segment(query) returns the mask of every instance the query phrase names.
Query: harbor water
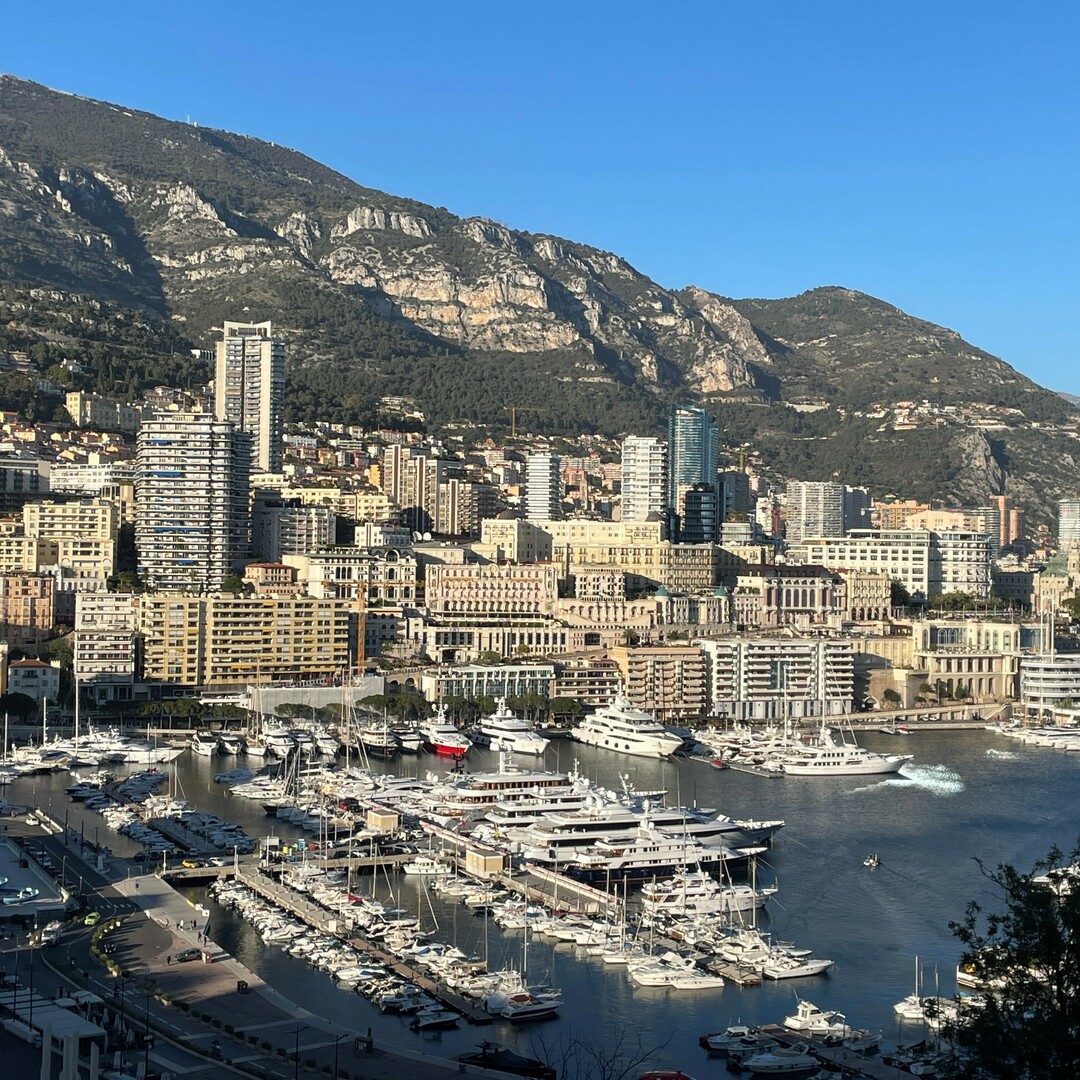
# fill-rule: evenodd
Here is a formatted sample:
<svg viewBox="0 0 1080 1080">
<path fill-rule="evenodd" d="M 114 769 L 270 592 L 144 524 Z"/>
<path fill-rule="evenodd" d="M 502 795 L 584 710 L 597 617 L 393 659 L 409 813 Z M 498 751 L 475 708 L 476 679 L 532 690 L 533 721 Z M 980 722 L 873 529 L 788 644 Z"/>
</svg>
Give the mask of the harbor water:
<svg viewBox="0 0 1080 1080">
<path fill-rule="evenodd" d="M 547 752 L 547 767 L 567 771 L 576 759 L 583 773 L 606 787 L 617 788 L 622 774 L 640 789 L 667 788 L 668 801 L 715 808 L 736 818 L 785 818 L 786 824 L 758 865 L 758 883 L 780 885 L 761 922 L 778 937 L 836 962 L 829 974 L 812 978 L 696 992 L 633 987 L 622 967 L 608 967 L 573 946 L 531 941 L 528 948 L 528 976 L 561 986 L 565 1003 L 558 1018 L 518 1030 L 500 1021 L 493 1027 L 414 1035 L 406 1018 L 386 1016 L 358 995 L 337 990 L 327 975 L 261 941 L 249 925 L 196 890 L 188 890 L 211 908 L 211 937 L 305 1009 L 363 1031 L 371 1027 L 377 1039 L 451 1057 L 486 1037 L 558 1064 L 587 1050 L 635 1056 L 638 1048 L 656 1051 L 648 1061 L 682 1067 L 696 1076 L 727 1074 L 721 1061 L 708 1060 L 697 1045 L 698 1035 L 735 1023 L 780 1022 L 802 996 L 825 1009 L 843 1010 L 852 1024 L 882 1032 L 886 1043 L 918 1041 L 923 1029 L 898 1026 L 892 1004 L 912 991 L 917 956 L 926 993 L 952 994 L 959 947 L 949 928 L 972 899 L 992 910 L 998 902 L 979 867 L 1010 863 L 1026 870 L 1054 844 L 1070 852 L 1080 831 L 1074 800 L 1080 787 L 1080 756 L 1020 744 L 989 732 L 922 730 L 904 739 L 874 732 L 859 737 L 867 748 L 915 755 L 899 776 L 771 779 L 692 763 L 633 759 L 568 742 L 555 742 Z M 415 914 L 436 937 L 483 958 L 492 969 L 523 964 L 523 931 L 508 931 L 397 872 L 355 879 L 354 886 Z M 186 754 L 169 766 L 173 787 L 191 804 L 238 823 L 252 836 L 295 837 L 299 831 L 264 814 L 259 803 L 229 797 L 212 775 L 236 763 Z M 121 856 L 135 847 L 105 828 L 103 820 L 65 797 L 68 773 L 18 780 L 5 791 L 10 802 L 34 802 L 109 845 Z M 447 770 L 444 761 L 423 754 L 378 767 L 401 774 Z M 473 750 L 468 765 L 474 771 L 495 767 L 495 755 Z M 863 865 L 871 851 L 880 857 L 876 868 Z"/>
</svg>

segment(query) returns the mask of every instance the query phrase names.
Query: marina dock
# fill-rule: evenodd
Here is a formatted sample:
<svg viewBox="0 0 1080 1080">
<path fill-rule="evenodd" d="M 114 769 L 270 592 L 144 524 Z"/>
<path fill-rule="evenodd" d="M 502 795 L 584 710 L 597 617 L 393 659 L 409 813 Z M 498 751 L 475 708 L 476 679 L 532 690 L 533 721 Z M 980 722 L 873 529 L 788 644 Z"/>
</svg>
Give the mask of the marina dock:
<svg viewBox="0 0 1080 1080">
<path fill-rule="evenodd" d="M 302 894 L 262 873 L 254 872 L 249 868 L 233 876 L 230 868 L 230 874 L 241 884 L 319 931 L 337 936 L 410 981 L 449 1007 L 462 1014 L 468 1022 L 477 1025 L 490 1024 L 494 1018 L 474 1004 L 396 956 L 382 949 L 380 945 L 355 932 L 349 920 L 337 916 L 309 900 Z"/>
<path fill-rule="evenodd" d="M 826 1045 L 824 1041 L 797 1033 L 779 1025 L 764 1025 L 759 1030 L 787 1047 L 797 1043 L 805 1043 L 814 1055 L 827 1064 L 839 1067 L 842 1075 L 851 1075 L 865 1077 L 869 1080 L 910 1080 L 912 1073 L 894 1066 L 887 1065 L 880 1061 L 846 1049 Z"/>
</svg>

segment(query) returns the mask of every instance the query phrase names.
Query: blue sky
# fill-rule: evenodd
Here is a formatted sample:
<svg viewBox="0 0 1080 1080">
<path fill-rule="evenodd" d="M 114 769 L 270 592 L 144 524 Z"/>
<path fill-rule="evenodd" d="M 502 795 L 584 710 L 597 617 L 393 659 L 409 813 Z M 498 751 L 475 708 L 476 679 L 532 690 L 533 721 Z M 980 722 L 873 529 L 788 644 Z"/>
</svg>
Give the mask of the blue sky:
<svg viewBox="0 0 1080 1080">
<path fill-rule="evenodd" d="M 665 286 L 695 284 L 728 296 L 787 296 L 824 283 L 857 288 L 954 330 L 1048 386 L 1080 393 L 1080 371 L 1071 321 L 1080 298 L 1078 176 L 1080 161 L 1080 6 L 1069 4 L 804 2 L 572 3 L 347 3 L 89 4 L 62 0 L 46 5 L 10 5 L 0 37 L 0 70 L 63 89 L 290 145 L 370 186 L 534 231 L 564 235 L 620 254 Z"/>
</svg>

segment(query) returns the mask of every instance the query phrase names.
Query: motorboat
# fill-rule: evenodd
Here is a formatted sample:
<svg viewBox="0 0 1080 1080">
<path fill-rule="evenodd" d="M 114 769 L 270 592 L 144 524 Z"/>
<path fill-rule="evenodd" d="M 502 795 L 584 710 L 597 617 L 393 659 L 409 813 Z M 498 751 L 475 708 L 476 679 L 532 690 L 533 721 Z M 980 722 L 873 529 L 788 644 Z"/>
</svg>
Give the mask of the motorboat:
<svg viewBox="0 0 1080 1080">
<path fill-rule="evenodd" d="M 779 761 L 785 775 L 798 776 L 878 775 L 896 773 L 911 760 L 913 755 L 880 754 L 862 748 L 853 742 L 836 741 L 828 727 L 823 725 L 817 738 L 800 749 L 784 755 Z"/>
<path fill-rule="evenodd" d="M 503 830 L 508 839 L 520 843 L 526 856 L 537 861 L 563 861 L 573 851 L 583 849 L 597 840 L 631 836 L 644 824 L 650 824 L 660 833 L 669 837 L 693 841 L 708 846 L 747 847 L 746 836 L 756 834 L 769 836 L 783 825 L 783 821 L 750 823 L 735 821 L 725 816 L 690 808 L 654 806 L 649 798 L 629 806 L 621 802 L 606 801 L 602 793 L 591 793 L 584 798 L 584 805 L 576 809 L 554 810 L 545 813 L 533 824 L 524 828 Z"/>
<path fill-rule="evenodd" d="M 574 732 L 574 737 L 582 743 L 636 756 L 656 758 L 669 757 L 684 746 L 684 739 L 668 731 L 648 712 L 633 707 L 621 695 L 617 695 L 608 705 L 600 707 L 585 716 Z"/>
<path fill-rule="evenodd" d="M 428 794 L 431 808 L 441 813 L 453 815 L 485 810 L 500 802 L 540 796 L 556 796 L 575 792 L 576 788 L 567 774 L 540 770 L 521 769 L 514 765 L 509 751 L 500 750 L 498 770 L 490 772 L 468 774 L 436 783 Z"/>
<path fill-rule="evenodd" d="M 819 1069 L 821 1062 L 811 1054 L 808 1045 L 804 1043 L 796 1043 L 789 1047 L 777 1047 L 741 1060 L 741 1069 L 757 1075 L 776 1075 L 787 1076 L 810 1073 Z"/>
<path fill-rule="evenodd" d="M 359 741 L 366 752 L 373 756 L 381 758 L 390 758 L 398 753 L 400 746 L 397 736 L 385 722 L 370 724 L 359 729 L 358 734 Z"/>
<path fill-rule="evenodd" d="M 512 1023 L 521 1023 L 539 1021 L 556 1015 L 562 1001 L 561 997 L 556 995 L 537 995 L 526 991 L 511 996 L 504 1006 L 499 1011 L 500 1016 Z"/>
<path fill-rule="evenodd" d="M 755 1027 L 740 1024 L 730 1025 L 722 1032 L 701 1035 L 699 1042 L 711 1056 L 733 1056 L 740 1059 L 762 1053 L 779 1045 L 776 1040 L 762 1033 Z"/>
<path fill-rule="evenodd" d="M 403 864 L 401 868 L 404 873 L 409 876 L 438 876 L 451 874 L 452 868 L 448 865 L 427 855 L 421 854 L 410 862 Z"/>
<path fill-rule="evenodd" d="M 784 1018 L 783 1025 L 786 1029 L 808 1037 L 841 1041 L 854 1034 L 854 1030 L 847 1022 L 843 1013 L 823 1010 L 806 999 L 799 999 L 795 1013 Z"/>
<path fill-rule="evenodd" d="M 880 856 L 876 853 L 870 853 L 863 861 L 864 866 L 872 869 L 877 867 L 880 863 Z"/>
<path fill-rule="evenodd" d="M 417 728 L 397 728 L 392 730 L 397 739 L 400 751 L 407 754 L 418 754 L 424 749 L 425 741 Z"/>
<path fill-rule="evenodd" d="M 456 1027 L 460 1018 L 459 1014 L 436 1003 L 424 1006 L 417 1010 L 409 1024 L 410 1028 L 416 1031 L 447 1029 Z"/>
<path fill-rule="evenodd" d="M 285 757 L 297 749 L 297 742 L 294 736 L 288 731 L 282 728 L 269 728 L 263 730 L 263 741 L 268 753 L 280 757 Z"/>
<path fill-rule="evenodd" d="M 527 721 L 515 715 L 508 705 L 505 697 L 496 698 L 495 709 L 492 713 L 482 718 L 478 724 L 469 734 L 473 742 L 482 746 L 498 744 L 508 747 L 512 752 L 538 756 L 543 755 L 551 742 L 536 731 Z"/>
<path fill-rule="evenodd" d="M 229 755 L 238 755 L 244 752 L 244 739 L 242 735 L 236 732 L 223 732 L 218 735 L 219 750 L 222 754 Z"/>
<path fill-rule="evenodd" d="M 762 965 L 761 970 L 763 977 L 777 981 L 786 979 L 811 977 L 825 973 L 834 966 L 834 961 L 830 959 L 786 955 L 782 954 L 775 956 Z"/>
<path fill-rule="evenodd" d="M 27 886 L 9 895 L 3 895 L 1 898 L 4 905 L 15 905 L 24 903 L 34 899 L 39 895 L 39 889 L 31 886 Z"/>
<path fill-rule="evenodd" d="M 219 742 L 217 733 L 209 731 L 197 731 L 192 738 L 190 746 L 193 753 L 200 756 L 209 757 L 218 752 Z"/>
</svg>

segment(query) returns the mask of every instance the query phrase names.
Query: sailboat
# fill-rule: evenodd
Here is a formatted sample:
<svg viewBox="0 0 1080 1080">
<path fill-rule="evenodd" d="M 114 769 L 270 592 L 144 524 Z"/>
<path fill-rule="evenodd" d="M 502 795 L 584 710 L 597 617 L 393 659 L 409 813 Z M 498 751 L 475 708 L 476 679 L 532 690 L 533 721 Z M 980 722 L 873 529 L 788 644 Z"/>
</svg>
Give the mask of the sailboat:
<svg viewBox="0 0 1080 1080">
<path fill-rule="evenodd" d="M 262 709 L 261 686 L 257 683 L 251 690 L 251 707 L 249 711 L 250 718 L 249 727 L 244 736 L 244 743 L 243 752 L 250 757 L 259 758 L 264 758 L 268 755 L 269 749 L 261 731 L 262 723 Z"/>
<path fill-rule="evenodd" d="M 527 917 L 524 924 L 523 963 L 521 973 L 510 970 L 502 973 L 498 986 L 485 1000 L 485 1007 L 489 1012 L 493 1012 L 512 1023 L 524 1023 L 546 1019 L 555 1015 L 562 1003 L 561 992 L 554 987 L 530 987 L 527 982 L 529 926 Z"/>
<path fill-rule="evenodd" d="M 901 1000 L 894 1005 L 894 1012 L 903 1020 L 918 1023 L 925 1022 L 924 1002 L 921 992 L 921 982 L 919 957 L 915 956 L 915 975 L 914 992 Z"/>
</svg>

